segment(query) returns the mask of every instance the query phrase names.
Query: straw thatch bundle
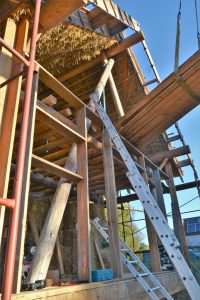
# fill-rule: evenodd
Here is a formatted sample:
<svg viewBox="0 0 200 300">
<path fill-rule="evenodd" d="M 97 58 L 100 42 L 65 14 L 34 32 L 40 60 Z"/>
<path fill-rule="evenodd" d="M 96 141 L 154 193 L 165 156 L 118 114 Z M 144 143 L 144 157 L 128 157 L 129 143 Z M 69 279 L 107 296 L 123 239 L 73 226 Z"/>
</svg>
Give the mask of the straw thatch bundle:
<svg viewBox="0 0 200 300">
<path fill-rule="evenodd" d="M 116 41 L 107 37 L 85 29 L 83 29 L 70 23 L 65 22 L 51 29 L 47 32 L 41 35 L 37 45 L 37 61 L 47 69 L 55 76 L 58 76 L 65 72 L 69 71 L 76 66 L 87 61 L 89 61 L 94 58 L 100 54 L 102 50 L 106 49 L 112 46 Z"/>
</svg>

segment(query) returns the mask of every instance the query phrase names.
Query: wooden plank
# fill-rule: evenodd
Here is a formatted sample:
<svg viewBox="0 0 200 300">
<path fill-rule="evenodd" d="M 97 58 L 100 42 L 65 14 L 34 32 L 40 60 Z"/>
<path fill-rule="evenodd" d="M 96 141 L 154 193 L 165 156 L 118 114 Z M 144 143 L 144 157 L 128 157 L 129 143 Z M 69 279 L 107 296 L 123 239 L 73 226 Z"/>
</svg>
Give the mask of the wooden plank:
<svg viewBox="0 0 200 300">
<path fill-rule="evenodd" d="M 119 237 L 118 220 L 117 200 L 116 193 L 116 189 L 115 176 L 113 156 L 112 143 L 109 134 L 106 129 L 103 134 L 103 151 L 104 173 L 105 182 L 106 200 L 107 212 L 108 226 L 109 242 L 110 258 L 111 268 L 113 271 L 114 278 L 120 278 L 123 276 L 123 272 L 121 258 L 121 254 Z"/>
<path fill-rule="evenodd" d="M 83 177 L 78 174 L 75 173 L 68 170 L 48 161 L 33 154 L 32 157 L 32 165 L 43 170 L 44 170 L 49 173 L 66 179 L 69 181 L 76 182 L 83 180 Z"/>
<path fill-rule="evenodd" d="M 51 28 L 57 24 L 63 21 L 64 21 L 65 18 L 69 16 L 74 12 L 84 6 L 87 2 L 88 1 L 82 0 L 72 0 L 74 1 L 66 0 L 56 0 L 58 1 L 52 0 L 48 0 L 42 7 L 40 17 L 40 23 L 42 27 L 42 31 L 45 31 Z"/>
<path fill-rule="evenodd" d="M 185 159 L 187 160 L 178 161 L 178 168 L 182 168 L 188 166 L 192 165 L 191 164 L 191 163 L 190 159 Z"/>
<path fill-rule="evenodd" d="M 89 206 L 89 202 L 88 179 L 88 169 L 87 146 L 87 126 L 86 111 L 84 107 L 78 111 L 76 115 L 77 125 L 82 134 L 85 138 L 85 142 L 78 145 L 77 152 L 77 171 L 83 178 L 83 180 L 77 184 L 77 212 L 78 246 L 78 275 L 80 281 L 86 281 L 91 282 L 91 270 L 90 239 L 90 229 Z"/>
<path fill-rule="evenodd" d="M 14 286 L 13 290 L 15 293 L 19 293 L 21 289 L 22 267 L 23 266 L 24 250 L 26 232 L 28 204 L 29 196 L 30 179 L 31 169 L 31 157 L 33 145 L 34 132 L 35 124 L 36 102 L 37 98 L 37 91 L 38 87 L 39 75 L 38 74 L 34 74 L 32 90 L 32 98 L 29 117 L 29 122 L 26 153 L 24 168 L 24 173 L 22 191 L 22 195 L 20 211 L 19 225 L 18 234 L 17 248 L 16 253 L 15 274 L 14 279 Z"/>
<path fill-rule="evenodd" d="M 63 112 L 64 113 L 66 114 L 68 111 L 68 109 L 65 110 L 65 109 L 59 112 L 53 108 L 48 106 L 42 102 L 38 100 L 37 102 L 37 106 L 44 110 L 49 114 L 54 117 L 59 121 L 72 129 L 72 130 L 77 131 L 77 127 L 75 123 L 70 120 L 65 116 L 63 116 Z M 69 110 L 71 111 L 70 108 Z"/>
<path fill-rule="evenodd" d="M 57 79 L 40 65 L 39 64 L 40 70 L 40 80 L 48 87 L 52 90 L 64 100 L 68 103 L 73 107 L 77 109 L 78 109 L 84 106 L 84 103 L 76 96 L 66 87 Z"/>
<path fill-rule="evenodd" d="M 6 198 L 7 196 L 9 181 L 10 170 L 11 166 L 12 154 L 14 145 L 15 129 L 17 118 L 18 109 L 22 77 L 19 77 L 10 83 L 9 87 L 7 88 L 0 89 L 0 123 L 1 127 L 0 138 L 0 155 L 1 159 L 0 188 L 0 196 Z M 13 66 L 11 62 L 11 58 L 12 58 L 8 52 L 4 51 L 3 47 L 1 58 L 1 75 L 0 80 L 1 82 L 8 78 L 10 74 L 16 74 L 22 70 L 23 64 L 19 62 L 16 58 L 13 58 Z M 27 40 L 28 30 L 28 22 L 24 19 L 19 25 L 17 33 L 15 45 L 16 49 L 19 53 L 23 55 L 24 53 Z M 13 20 L 8 20 L 6 29 L 5 36 L 6 41 L 11 43 L 11 45 L 14 43 L 16 30 L 16 26 Z M 5 211 L 5 207 L 1 206 L 0 209 L 0 243 L 1 241 Z"/>
<path fill-rule="evenodd" d="M 33 283 L 37 280 L 44 280 L 46 277 L 51 259 L 54 249 L 60 226 L 63 216 L 68 200 L 72 184 L 65 182 L 65 179 L 61 178 L 57 186 L 56 192 L 51 203 L 51 205 L 42 230 L 38 245 L 36 254 L 33 259 L 32 269 L 30 273 L 30 282 Z M 73 172 L 76 172 L 77 168 L 77 145 L 73 144 L 65 164 L 65 168 L 69 169 Z"/>
<path fill-rule="evenodd" d="M 37 110 L 36 119 L 44 124 L 50 128 L 54 131 L 63 136 L 66 138 L 66 141 L 73 142 L 73 141 L 79 143 L 85 140 L 84 139 L 78 132 L 77 132 L 71 128 L 67 125 L 57 119 L 57 115 L 60 113 L 55 114 L 55 116 L 51 113 L 52 114 L 48 113 L 54 111 L 48 107 L 48 111 L 47 113 L 47 109 L 43 109 L 41 103 L 39 107 L 37 104 Z M 59 115 L 63 117 L 64 118 L 66 118 L 61 115 L 61 114 Z"/>
<path fill-rule="evenodd" d="M 46 288 L 44 289 L 20 293 L 19 295 L 12 295 L 12 300 L 37 300 L 42 299 L 59 300 L 63 300 L 63 298 L 66 300 L 87 300 L 85 299 L 94 300 L 100 299 L 113 300 L 136 300 L 140 299 L 145 300 L 149 300 L 148 296 L 141 285 L 133 278 L 126 278 L 128 279 L 105 281 L 107 282 L 94 282 L 90 284 L 79 284 L 74 286 Z M 167 288 L 170 294 L 178 293 L 184 290 L 184 287 L 177 273 L 172 271 L 168 272 L 167 271 L 159 274 L 155 274 L 155 276 L 160 283 Z"/>
</svg>

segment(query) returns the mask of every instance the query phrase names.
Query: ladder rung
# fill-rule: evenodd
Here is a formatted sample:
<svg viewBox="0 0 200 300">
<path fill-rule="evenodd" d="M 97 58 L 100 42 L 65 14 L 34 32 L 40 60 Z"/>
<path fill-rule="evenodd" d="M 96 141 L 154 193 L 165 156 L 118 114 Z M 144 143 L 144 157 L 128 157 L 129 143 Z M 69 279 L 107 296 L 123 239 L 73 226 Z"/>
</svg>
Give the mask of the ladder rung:
<svg viewBox="0 0 200 300">
<path fill-rule="evenodd" d="M 148 276 L 149 274 L 150 273 L 146 273 L 140 274 L 140 273 L 138 274 L 142 277 Z"/>
<path fill-rule="evenodd" d="M 129 261 L 129 263 L 134 264 L 138 264 L 139 262 L 135 260 L 131 261 Z"/>
<path fill-rule="evenodd" d="M 158 286 L 153 288 L 152 287 L 151 291 L 155 291 L 160 289 L 162 287 Z"/>
</svg>

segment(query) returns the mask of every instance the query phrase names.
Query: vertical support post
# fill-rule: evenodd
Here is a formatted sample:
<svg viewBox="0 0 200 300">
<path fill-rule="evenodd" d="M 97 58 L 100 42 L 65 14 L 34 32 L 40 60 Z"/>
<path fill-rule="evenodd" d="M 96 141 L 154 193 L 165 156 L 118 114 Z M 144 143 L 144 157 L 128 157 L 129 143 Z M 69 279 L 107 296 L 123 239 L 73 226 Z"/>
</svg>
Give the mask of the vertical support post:
<svg viewBox="0 0 200 300">
<path fill-rule="evenodd" d="M 166 210 L 164 199 L 162 186 L 161 181 L 160 173 L 158 168 L 155 168 L 153 171 L 153 178 L 155 185 L 155 191 L 157 203 L 166 219 L 167 219 L 167 215 Z"/>
<path fill-rule="evenodd" d="M 80 282 L 81 281 L 91 282 L 91 273 L 90 250 L 90 228 L 89 205 L 88 177 L 88 164 L 87 141 L 87 128 L 86 109 L 82 107 L 77 113 L 76 117 L 78 130 L 85 137 L 85 141 L 77 145 L 77 173 L 83 177 L 83 180 L 77 184 L 77 225 L 78 235 L 77 233 L 78 239 L 78 273 Z"/>
<path fill-rule="evenodd" d="M 8 50 L 3 47 L 2 46 L 0 57 L 0 83 L 2 83 L 10 78 L 12 74 L 12 68 L 13 64 L 12 55 Z M 13 19 L 8 19 L 6 24 L 6 28 L 4 38 L 4 40 L 12 46 L 14 47 L 15 40 L 16 34 L 16 25 Z M 1 165 L 0 182 L 0 197 L 5 198 L 7 197 L 8 183 L 8 178 L 10 176 L 5 174 L 9 174 L 9 170 L 4 170 Z M 0 89 L 0 135 L 2 130 L 3 116 L 4 108 L 7 96 L 7 86 L 4 86 L 4 87 Z M 3 229 L 5 210 L 5 206 L 0 206 L 0 244 L 1 246 L 1 242 Z M 4 158 L 1 156 L 1 163 L 4 162 Z M 9 123 L 10 121 L 13 119 L 9 119 Z M 8 151 L 8 148 L 4 150 Z M 7 183 L 6 185 L 6 181 L 7 179 Z M 12 93 L 15 94 L 15 92 Z"/>
<path fill-rule="evenodd" d="M 110 252 L 110 257 L 111 267 L 113 271 L 114 278 L 121 278 L 123 273 L 122 270 L 122 266 L 120 252 L 121 252 L 120 247 L 119 233 L 118 226 L 117 196 L 116 193 L 115 175 L 114 168 L 113 153 L 111 140 L 109 134 L 107 130 L 104 130 L 103 137 L 103 147 L 104 169 L 104 175 L 106 195 L 108 222 L 109 246 Z"/>
<path fill-rule="evenodd" d="M 13 61 L 12 59 L 12 55 L 8 50 L 3 47 L 2 46 L 0 57 L 0 67 L 1 65 L 0 72 L 0 84 L 7 80 L 11 77 L 12 71 L 12 65 Z M 17 26 L 14 20 L 9 18 L 7 21 L 6 26 L 4 37 L 4 39 L 10 46 L 14 47 L 15 40 L 16 34 L 16 30 Z M 6 97 L 7 90 L 7 86 L 4 86 L 4 87 L 0 89 L 0 127 L 2 127 L 1 125 L 2 117 L 4 109 L 4 105 Z"/>
<path fill-rule="evenodd" d="M 17 246 L 15 266 L 15 271 L 14 282 L 13 293 L 19 293 L 21 288 L 22 266 L 23 264 L 24 248 L 26 231 L 28 203 L 29 195 L 30 180 L 31 166 L 33 143 L 35 125 L 36 103 L 37 99 L 37 95 L 39 76 L 38 74 L 34 74 L 33 85 L 32 90 L 32 94 L 31 98 L 32 98 L 30 110 L 27 141 L 27 145 L 25 157 L 24 171 L 22 191 L 22 195 L 20 211 L 19 228 L 18 233 Z"/>
<path fill-rule="evenodd" d="M 161 272 L 160 253 L 159 253 L 157 236 L 156 232 L 153 226 L 146 213 L 145 214 L 145 218 L 147 227 L 147 231 L 149 244 L 151 257 L 151 261 L 152 271 L 155 272 Z M 146 166 L 144 156 L 142 156 L 139 158 L 139 162 L 142 167 L 146 170 Z M 142 175 L 146 183 L 148 184 L 148 179 L 146 171 L 142 173 Z"/>
<path fill-rule="evenodd" d="M 168 181 L 171 198 L 172 204 L 171 202 L 172 210 L 173 222 L 174 228 L 174 232 L 176 236 L 180 243 L 182 252 L 188 265 L 191 266 L 191 264 L 189 256 L 188 249 L 185 237 L 184 227 L 183 227 L 181 215 L 179 206 L 178 199 L 174 182 L 173 177 L 173 173 L 170 161 L 169 163 L 166 164 L 165 168 L 166 174 L 167 174 L 169 178 Z"/>
</svg>

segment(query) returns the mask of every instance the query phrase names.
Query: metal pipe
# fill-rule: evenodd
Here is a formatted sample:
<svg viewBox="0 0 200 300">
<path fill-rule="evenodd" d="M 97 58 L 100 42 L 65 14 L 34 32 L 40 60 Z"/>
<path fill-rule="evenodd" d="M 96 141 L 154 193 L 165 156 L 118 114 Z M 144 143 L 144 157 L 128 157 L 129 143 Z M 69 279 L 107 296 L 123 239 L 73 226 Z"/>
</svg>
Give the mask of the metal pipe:
<svg viewBox="0 0 200 300">
<path fill-rule="evenodd" d="M 4 206 L 8 208 L 14 209 L 15 205 L 15 200 L 13 199 L 8 199 L 0 198 L 0 205 Z"/>
<path fill-rule="evenodd" d="M 30 109 L 31 98 L 33 78 L 35 69 L 35 53 L 36 49 L 37 35 L 39 23 L 41 0 L 36 0 L 35 14 L 34 19 L 32 38 L 31 44 L 29 65 L 27 78 L 25 99 L 24 103 L 22 123 L 21 130 L 19 147 L 17 161 L 17 168 L 15 178 L 14 194 L 15 204 L 12 214 L 10 229 L 9 239 L 8 244 L 7 257 L 5 267 L 4 280 L 3 285 L 2 296 L 2 300 L 10 300 L 12 292 L 14 276 L 14 272 L 16 253 L 18 231 L 21 201 L 23 180 L 24 170 L 25 157 L 26 153 L 26 146 L 28 131 L 28 125 Z"/>
<path fill-rule="evenodd" d="M 0 39 L 0 45 L 1 43 L 4 47 L 5 48 L 20 60 L 28 67 L 29 67 L 30 62 L 26 59 L 17 51 L 13 48 L 5 41 L 1 38 Z"/>
</svg>

